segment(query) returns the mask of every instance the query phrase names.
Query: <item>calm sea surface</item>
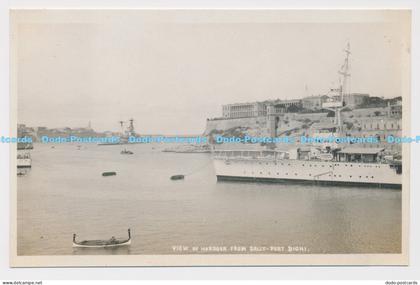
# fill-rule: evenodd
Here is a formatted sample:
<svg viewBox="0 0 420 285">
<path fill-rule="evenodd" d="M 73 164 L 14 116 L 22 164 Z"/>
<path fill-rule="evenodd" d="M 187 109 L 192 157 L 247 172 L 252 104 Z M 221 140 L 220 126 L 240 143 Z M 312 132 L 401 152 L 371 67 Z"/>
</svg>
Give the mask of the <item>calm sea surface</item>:
<svg viewBox="0 0 420 285">
<path fill-rule="evenodd" d="M 100 146 L 85 143 L 79 151 L 75 145 L 63 144 L 51 149 L 51 144 L 36 144 L 32 154 L 32 169 L 26 176 L 18 177 L 18 255 L 129 254 L 175 254 L 174 246 L 189 246 L 184 253 L 191 253 L 191 246 L 199 247 L 201 252 L 226 247 L 230 254 L 233 246 L 246 248 L 248 254 L 251 250 L 262 250 L 254 253 L 271 253 L 275 250 L 281 253 L 398 253 L 401 249 L 401 190 L 368 188 L 227 182 L 217 182 L 209 154 L 178 154 L 161 152 L 162 146 L 149 144 L 128 146 L 135 155 L 120 155 L 121 146 Z M 79 239 L 106 239 L 112 236 L 126 237 L 128 228 L 132 229 L 132 246 L 113 249 L 73 249 L 72 244 L 72 234 L 77 233 Z M 184 180 L 174 181 L 168 179 L 172 174 L 188 174 Z M 116 171 L 118 176 L 102 177 L 103 171 Z"/>
</svg>

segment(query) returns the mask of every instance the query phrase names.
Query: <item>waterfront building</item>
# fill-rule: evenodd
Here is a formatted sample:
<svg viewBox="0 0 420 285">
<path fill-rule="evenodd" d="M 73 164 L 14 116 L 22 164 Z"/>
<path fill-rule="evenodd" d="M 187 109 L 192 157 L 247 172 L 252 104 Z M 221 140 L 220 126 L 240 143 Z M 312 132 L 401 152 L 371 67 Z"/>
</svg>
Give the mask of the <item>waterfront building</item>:
<svg viewBox="0 0 420 285">
<path fill-rule="evenodd" d="M 345 94 L 343 98 L 345 105 L 349 107 L 354 108 L 359 106 L 366 102 L 367 98 L 369 98 L 369 94 L 356 93 L 353 93 L 349 94 Z"/>
<path fill-rule="evenodd" d="M 368 143 L 366 144 L 360 144 L 360 147 L 365 147 L 369 148 L 374 147 L 382 147 L 389 150 L 396 151 L 401 151 L 401 145 L 397 144 L 391 144 L 386 141 L 388 136 L 400 137 L 402 134 L 402 122 L 401 118 L 392 117 L 386 116 L 380 116 L 376 117 L 370 117 L 356 118 L 353 122 L 354 124 L 352 129 L 346 131 L 347 134 L 356 137 L 375 137 L 379 140 L 377 144 Z"/>
<path fill-rule="evenodd" d="M 287 112 L 289 108 L 293 107 L 297 108 L 301 108 L 302 106 L 302 101 L 301 99 L 297 99 L 281 100 L 277 99 L 279 100 L 271 100 L 263 102 L 274 107 L 274 111 L 277 113 L 282 113 Z"/>
<path fill-rule="evenodd" d="M 330 96 L 324 95 L 318 95 L 316 96 L 309 96 L 302 99 L 302 106 L 304 109 L 313 110 L 321 110 L 322 108 L 322 104 L 326 102 L 329 97 Z M 369 94 L 356 93 L 349 93 L 351 94 L 346 94 L 343 96 L 343 100 L 345 105 L 351 108 L 355 108 L 361 105 L 366 102 L 366 101 L 369 96 Z M 338 95 L 336 95 L 332 98 L 338 101 L 342 98 Z"/>
<path fill-rule="evenodd" d="M 324 95 L 318 95 L 316 96 L 309 96 L 302 99 L 302 106 L 304 109 L 313 110 L 321 110 L 322 108 L 322 104 L 326 102 L 328 98 L 328 96 Z"/>
<path fill-rule="evenodd" d="M 292 107 L 297 108 L 302 108 L 302 100 L 297 99 L 283 100 L 278 99 L 276 100 L 269 100 L 261 102 L 241 103 L 228 104 L 222 106 L 222 115 L 224 119 L 244 118 L 259 117 L 268 115 L 268 110 L 271 106 L 271 114 L 275 113 L 280 114 L 288 111 L 288 109 Z"/>
<path fill-rule="evenodd" d="M 390 117 L 401 118 L 402 116 L 402 102 L 403 101 L 399 100 L 392 104 L 389 101 L 388 104 L 388 116 Z"/>
<path fill-rule="evenodd" d="M 254 102 L 250 103 L 237 103 L 233 104 L 223 105 L 223 118 L 242 118 L 251 117 L 262 116 L 266 115 L 266 107 L 263 103 L 259 102 Z"/>
</svg>

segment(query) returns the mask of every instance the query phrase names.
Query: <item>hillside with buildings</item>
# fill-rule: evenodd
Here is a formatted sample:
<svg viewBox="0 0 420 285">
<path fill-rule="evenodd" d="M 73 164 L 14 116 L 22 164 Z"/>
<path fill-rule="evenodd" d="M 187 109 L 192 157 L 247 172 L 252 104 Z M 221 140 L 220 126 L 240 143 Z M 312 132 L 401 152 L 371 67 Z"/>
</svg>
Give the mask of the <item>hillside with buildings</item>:
<svg viewBox="0 0 420 285">
<path fill-rule="evenodd" d="M 68 127 L 60 128 L 50 128 L 42 126 L 36 127 L 30 127 L 24 124 L 18 124 L 17 131 L 18 137 L 30 137 L 33 142 L 39 142 L 43 136 L 47 136 L 51 138 L 64 137 L 72 136 L 83 137 L 105 137 L 115 135 L 118 133 L 110 132 L 98 132 L 92 129 L 90 125 L 87 127 L 72 128 Z"/>
<path fill-rule="evenodd" d="M 336 128 L 334 112 L 323 108 L 323 104 L 332 98 L 338 100 L 334 96 L 320 95 L 306 97 L 301 99 L 287 100 L 269 100 L 261 102 L 226 104 L 222 106 L 222 116 L 218 118 L 208 119 L 206 127 L 205 134 L 211 137 L 216 134 L 228 137 L 240 134 L 252 136 L 265 136 L 269 137 L 310 135 L 328 129 Z M 371 97 L 367 94 L 351 93 L 343 96 L 344 108 L 341 114 L 343 130 L 347 136 L 362 137 L 374 136 L 378 138 L 381 146 L 385 146 L 385 139 L 387 135 L 401 135 L 402 101 L 400 96 L 390 99 L 385 99 L 377 97 Z"/>
</svg>

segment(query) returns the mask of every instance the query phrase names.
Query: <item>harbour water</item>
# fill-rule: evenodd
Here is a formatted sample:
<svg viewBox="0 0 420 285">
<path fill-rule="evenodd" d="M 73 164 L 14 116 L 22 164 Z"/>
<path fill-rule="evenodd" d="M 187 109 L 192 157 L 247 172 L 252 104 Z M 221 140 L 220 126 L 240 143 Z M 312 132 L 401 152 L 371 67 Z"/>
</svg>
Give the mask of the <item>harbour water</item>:
<svg viewBox="0 0 420 285">
<path fill-rule="evenodd" d="M 26 176 L 18 177 L 17 209 L 18 233 L 18 255 L 126 254 L 164 254 L 191 253 L 191 247 L 196 246 L 200 248 L 200 253 L 225 247 L 232 253 L 232 248 L 246 248 L 247 253 L 273 253 L 275 247 L 279 254 L 298 253 L 401 253 L 401 190 L 372 188 L 317 186 L 313 185 L 244 183 L 240 182 L 217 182 L 209 154 L 161 153 L 162 145 L 144 144 L 130 145 L 127 149 L 134 151 L 134 155 L 121 155 L 122 146 L 99 146 L 92 144 L 84 144 L 79 148 L 71 144 L 60 144 L 51 149 L 51 144 L 36 144 L 32 154 L 32 169 Z M 76 233 L 79 239 L 105 239 L 113 236 L 126 238 L 128 227 L 132 230 L 132 246 L 110 249 L 73 249 L 72 244 L 72 234 Z M 172 181 L 169 177 L 175 174 L 186 174 L 185 180 Z M 117 176 L 104 177 L 100 174 L 105 171 L 117 171 Z M 178 250 L 183 245 L 184 251 Z"/>
</svg>

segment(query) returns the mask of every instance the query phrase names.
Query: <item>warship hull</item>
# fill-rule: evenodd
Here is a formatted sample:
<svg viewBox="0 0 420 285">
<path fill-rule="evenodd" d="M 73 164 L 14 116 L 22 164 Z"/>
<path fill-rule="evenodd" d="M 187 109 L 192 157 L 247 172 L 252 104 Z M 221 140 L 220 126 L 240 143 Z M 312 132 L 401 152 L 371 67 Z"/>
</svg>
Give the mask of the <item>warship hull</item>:
<svg viewBox="0 0 420 285">
<path fill-rule="evenodd" d="M 266 161 L 255 159 L 213 159 L 216 175 L 218 180 L 265 182 L 276 182 L 283 183 L 287 182 L 308 183 L 328 185 L 374 186 L 392 188 L 401 188 L 402 184 L 402 176 L 393 165 L 377 163 L 360 163 L 317 161 L 308 161 L 288 159 L 273 161 Z"/>
</svg>

